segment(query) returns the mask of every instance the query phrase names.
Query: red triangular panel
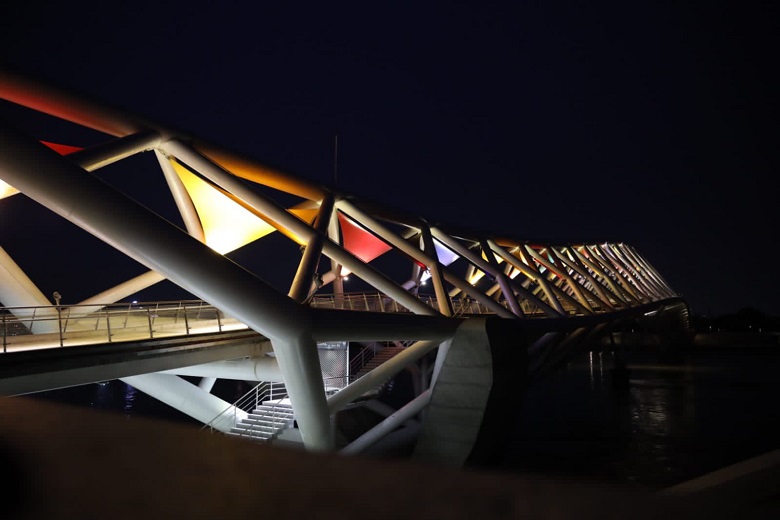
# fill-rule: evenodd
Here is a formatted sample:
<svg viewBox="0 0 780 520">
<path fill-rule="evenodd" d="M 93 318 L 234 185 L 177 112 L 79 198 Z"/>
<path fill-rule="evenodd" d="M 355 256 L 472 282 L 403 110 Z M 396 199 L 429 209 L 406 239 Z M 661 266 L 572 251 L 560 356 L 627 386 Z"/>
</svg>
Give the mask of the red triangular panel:
<svg viewBox="0 0 780 520">
<path fill-rule="evenodd" d="M 61 155 L 67 155 L 79 151 L 83 150 L 83 148 L 44 141 L 39 141 L 43 144 L 55 151 Z"/>
<path fill-rule="evenodd" d="M 339 213 L 338 217 L 340 224 L 344 248 L 363 261 L 367 263 L 380 256 L 391 249 L 389 245 L 372 234 L 341 213 Z"/>
</svg>

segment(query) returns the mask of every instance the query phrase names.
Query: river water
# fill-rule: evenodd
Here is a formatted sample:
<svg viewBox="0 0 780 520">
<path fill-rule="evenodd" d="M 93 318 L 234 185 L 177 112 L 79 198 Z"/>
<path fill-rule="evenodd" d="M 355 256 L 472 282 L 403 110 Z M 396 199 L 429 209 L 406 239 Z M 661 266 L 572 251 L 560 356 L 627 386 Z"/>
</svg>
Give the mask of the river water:
<svg viewBox="0 0 780 520">
<path fill-rule="evenodd" d="M 514 422 L 515 433 L 499 470 L 514 473 L 529 473 L 622 483 L 632 483 L 645 488 L 660 489 L 780 447 L 780 353 L 732 349 L 728 351 L 689 353 L 673 362 L 660 362 L 655 353 L 632 353 L 627 358 L 628 378 L 613 375 L 614 358 L 608 353 L 585 352 L 527 390 L 520 413 Z M 195 425 L 200 423 L 119 381 L 115 381 L 35 394 L 38 398 L 80 405 L 120 414 L 130 421 L 135 416 L 152 417 Z M 227 399 L 240 396 L 249 389 L 247 383 L 219 380 L 213 392 Z"/>
<path fill-rule="evenodd" d="M 514 439 L 504 460 L 504 469 L 515 472 L 534 473 L 635 484 L 649 489 L 662 489 L 780 447 L 780 356 L 777 352 L 730 349 L 729 351 L 688 353 L 673 362 L 660 362 L 657 353 L 633 353 L 626 358 L 627 379 L 613 373 L 614 361 L 611 354 L 588 352 L 574 359 L 559 371 L 528 389 L 521 413 L 517 419 Z"/>
</svg>

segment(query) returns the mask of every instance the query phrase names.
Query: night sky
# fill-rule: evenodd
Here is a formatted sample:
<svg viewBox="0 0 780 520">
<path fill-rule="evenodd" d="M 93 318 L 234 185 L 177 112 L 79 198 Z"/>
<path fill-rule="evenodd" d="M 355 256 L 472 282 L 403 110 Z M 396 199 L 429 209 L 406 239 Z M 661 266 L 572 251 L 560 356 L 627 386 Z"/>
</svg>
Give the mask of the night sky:
<svg viewBox="0 0 780 520">
<path fill-rule="evenodd" d="M 694 314 L 723 314 L 749 307 L 780 316 L 776 229 L 778 198 L 776 71 L 777 4 L 753 2 L 507 2 L 194 2 L 58 3 L 50 6 L 36 1 L 0 8 L 0 64 L 84 93 L 314 181 L 439 221 L 530 239 L 560 243 L 594 240 L 623 241 L 636 247 L 688 301 Z M 334 136 L 338 136 L 337 176 L 334 167 Z M 2 212 L 0 227 L 8 226 L 9 212 Z M 6 241 L 22 235 L 1 230 Z"/>
</svg>

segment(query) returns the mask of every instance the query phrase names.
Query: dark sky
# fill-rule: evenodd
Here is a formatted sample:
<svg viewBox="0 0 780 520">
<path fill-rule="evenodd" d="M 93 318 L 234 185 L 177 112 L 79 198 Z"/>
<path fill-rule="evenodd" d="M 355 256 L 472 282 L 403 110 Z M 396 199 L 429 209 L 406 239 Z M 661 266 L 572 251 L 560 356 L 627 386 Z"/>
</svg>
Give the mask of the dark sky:
<svg viewBox="0 0 780 520">
<path fill-rule="evenodd" d="M 529 239 L 563 242 L 590 240 L 624 241 L 635 246 L 689 302 L 694 313 L 728 313 L 749 306 L 780 316 L 775 229 L 778 223 L 777 84 L 770 79 L 778 65 L 774 52 L 779 8 L 772 2 L 457 2 L 192 2 L 62 3 L 46 7 L 35 1 L 1 9 L 0 62 L 191 133 L 325 185 L 334 181 L 334 135 L 338 135 L 338 188 L 431 218 Z"/>
</svg>

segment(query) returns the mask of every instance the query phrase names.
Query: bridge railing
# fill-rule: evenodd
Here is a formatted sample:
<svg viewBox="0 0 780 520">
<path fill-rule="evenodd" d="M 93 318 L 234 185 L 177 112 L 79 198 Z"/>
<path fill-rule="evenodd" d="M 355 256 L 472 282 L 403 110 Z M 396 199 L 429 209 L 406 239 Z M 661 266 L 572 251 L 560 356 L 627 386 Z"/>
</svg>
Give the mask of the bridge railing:
<svg viewBox="0 0 780 520">
<path fill-rule="evenodd" d="M 3 353 L 12 347 L 19 350 L 138 340 L 230 330 L 248 329 L 246 325 L 234 318 L 227 316 L 215 307 L 201 300 L 143 302 L 62 306 L 0 307 L 0 337 Z M 343 293 L 345 294 L 317 295 L 310 302 L 311 307 L 390 313 L 406 313 L 411 312 L 392 298 L 380 293 Z M 465 297 L 452 297 L 451 301 L 454 317 L 493 313 L 483 303 Z M 534 306 L 522 301 L 523 312 L 528 316 L 544 315 Z M 437 298 L 423 294 L 420 300 L 438 310 Z"/>
<path fill-rule="evenodd" d="M 380 293 L 345 293 L 339 294 L 314 295 L 309 306 L 323 308 L 347 310 L 377 312 L 407 313 L 411 311 L 388 296 Z M 451 297 L 450 302 L 452 306 L 454 316 L 490 314 L 495 314 L 486 305 L 476 300 L 465 297 Z M 523 301 L 520 305 L 525 314 L 531 316 L 537 315 L 544 316 L 543 312 L 536 305 Z M 438 299 L 431 295 L 420 295 L 419 299 L 424 303 L 438 310 Z"/>
<path fill-rule="evenodd" d="M 18 349 L 41 348 L 90 344 L 121 341 L 134 341 L 155 338 L 244 329 L 249 327 L 234 318 L 227 316 L 214 306 L 199 300 L 184 301 L 123 303 L 102 305 L 45 306 L 37 307 L 10 307 L 0 308 L 0 336 L 4 353 L 11 347 Z"/>
<path fill-rule="evenodd" d="M 267 403 L 271 403 L 272 408 L 275 408 L 274 403 L 278 403 L 288 397 L 286 386 L 283 382 L 260 382 L 210 421 L 204 425 L 201 429 L 213 432 L 216 430 L 221 431 L 227 431 L 248 415 L 255 412 L 260 406 Z M 247 435 L 251 435 L 251 430 L 244 432 Z"/>
</svg>

